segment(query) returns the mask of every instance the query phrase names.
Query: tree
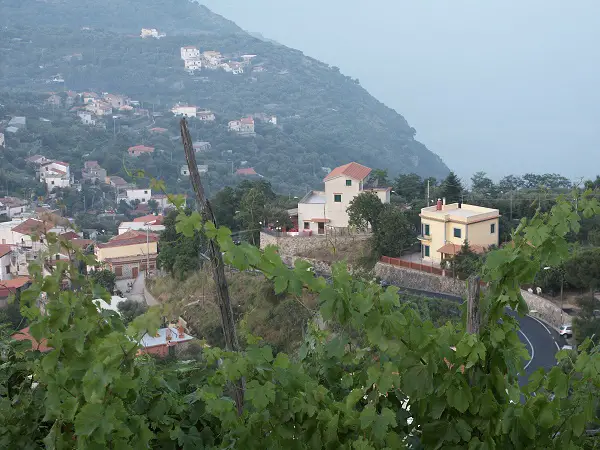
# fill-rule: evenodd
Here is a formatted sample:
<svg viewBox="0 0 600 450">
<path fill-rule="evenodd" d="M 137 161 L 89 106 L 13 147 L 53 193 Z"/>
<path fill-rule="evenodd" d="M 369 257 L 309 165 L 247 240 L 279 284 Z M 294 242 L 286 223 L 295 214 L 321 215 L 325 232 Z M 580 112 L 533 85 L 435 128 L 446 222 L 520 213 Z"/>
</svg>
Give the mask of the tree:
<svg viewBox="0 0 600 450">
<path fill-rule="evenodd" d="M 148 201 L 148 205 L 149 209 L 152 214 L 157 214 L 159 210 L 159 205 L 157 201 L 152 199 Z"/>
<path fill-rule="evenodd" d="M 442 183 L 440 187 L 440 196 L 447 199 L 445 200 L 449 203 L 457 202 L 462 200 L 462 196 L 464 189 L 462 185 L 461 181 L 458 177 L 454 172 L 450 172 L 450 173 Z"/>
<path fill-rule="evenodd" d="M 450 261 L 450 267 L 454 276 L 455 276 L 462 280 L 467 280 L 470 276 L 480 272 L 483 265 L 483 260 L 482 256 L 474 252 L 466 239 L 460 250 Z"/>
<path fill-rule="evenodd" d="M 493 181 L 488 177 L 485 172 L 480 171 L 474 174 L 471 179 L 472 191 L 477 194 L 488 197 L 495 197 L 497 193 L 497 188 Z"/>
<path fill-rule="evenodd" d="M 111 294 L 113 294 L 116 282 L 116 275 L 112 271 L 105 269 L 100 270 L 95 270 L 90 273 L 90 276 L 93 282 L 101 286 L 105 289 Z"/>
<path fill-rule="evenodd" d="M 376 187 L 387 187 L 390 183 L 388 177 L 388 169 L 375 169 L 371 171 L 371 172 L 367 181 L 368 185 Z"/>
<path fill-rule="evenodd" d="M 600 287 L 600 249 L 587 249 L 579 252 L 565 262 L 565 279 L 568 284 L 577 289 L 585 290 L 590 289 L 594 289 Z"/>
<path fill-rule="evenodd" d="M 360 230 L 365 230 L 370 227 L 375 232 L 379 225 L 379 218 L 384 206 L 380 199 L 374 192 L 369 191 L 367 192 L 363 192 L 352 199 L 347 209 L 349 220 L 349 226 L 356 228 Z"/>
<path fill-rule="evenodd" d="M 267 198 L 263 190 L 258 187 L 252 187 L 246 192 L 241 199 L 239 212 L 236 216 L 236 220 L 238 220 L 243 230 L 245 230 L 250 242 L 256 246 L 259 242 L 260 229 L 266 227 L 265 218 L 265 209 Z"/>
<path fill-rule="evenodd" d="M 180 280 L 184 280 L 187 276 L 200 268 L 201 264 L 201 258 L 200 254 L 204 249 L 206 242 L 203 236 L 197 232 L 192 236 L 188 237 L 177 232 L 177 224 L 178 212 L 174 210 L 169 213 L 165 218 L 163 224 L 166 228 L 160 233 L 159 244 L 160 249 L 157 262 L 158 266 L 163 269 L 172 276 Z M 185 212 L 187 218 L 192 215 L 192 211 L 188 209 Z"/>
<path fill-rule="evenodd" d="M 374 252 L 378 257 L 383 255 L 393 257 L 401 256 L 405 251 L 416 243 L 416 232 L 405 213 L 390 204 L 384 204 L 377 219 L 377 228 L 373 230 L 372 244 Z"/>
<path fill-rule="evenodd" d="M 522 178 L 517 176 L 511 175 L 503 177 L 500 181 L 498 186 L 501 191 L 506 192 L 514 191 L 520 189 L 524 187 L 524 182 Z"/>
<path fill-rule="evenodd" d="M 402 174 L 397 177 L 394 182 L 394 190 L 396 194 L 400 196 L 408 202 L 418 199 L 423 199 L 426 187 L 426 184 L 419 175 L 412 173 L 410 174 Z"/>
<path fill-rule="evenodd" d="M 147 311 L 147 306 L 139 301 L 128 299 L 128 300 L 118 303 L 117 308 L 121 315 L 124 324 L 127 325 L 133 321 L 137 317 L 143 314 Z"/>
<path fill-rule="evenodd" d="M 213 209 L 217 221 L 221 226 L 225 226 L 233 230 L 236 229 L 237 225 L 235 218 L 236 213 L 239 207 L 239 202 L 233 188 L 229 187 L 225 187 L 217 193 L 212 201 Z"/>
</svg>

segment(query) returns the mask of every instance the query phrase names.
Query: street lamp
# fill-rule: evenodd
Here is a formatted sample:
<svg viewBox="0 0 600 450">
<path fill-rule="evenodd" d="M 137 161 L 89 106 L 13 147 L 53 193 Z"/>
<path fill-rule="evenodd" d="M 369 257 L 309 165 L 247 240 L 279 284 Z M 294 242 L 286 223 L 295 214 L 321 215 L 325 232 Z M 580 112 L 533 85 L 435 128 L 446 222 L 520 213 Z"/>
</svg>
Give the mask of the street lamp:
<svg viewBox="0 0 600 450">
<path fill-rule="evenodd" d="M 561 279 L 560 300 L 560 304 L 561 314 L 560 321 L 561 327 L 563 324 L 563 302 L 564 274 L 563 270 L 559 268 L 560 269 L 558 269 L 561 275 Z M 543 268 L 545 269 L 543 270 L 550 270 L 553 268 L 549 266 L 547 266 Z"/>
</svg>

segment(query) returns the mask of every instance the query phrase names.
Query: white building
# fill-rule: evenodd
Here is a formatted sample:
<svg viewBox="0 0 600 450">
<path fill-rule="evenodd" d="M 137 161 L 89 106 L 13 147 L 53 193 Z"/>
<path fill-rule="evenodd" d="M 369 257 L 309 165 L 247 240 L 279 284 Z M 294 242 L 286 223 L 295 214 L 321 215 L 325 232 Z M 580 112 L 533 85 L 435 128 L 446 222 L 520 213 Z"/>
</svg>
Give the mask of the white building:
<svg viewBox="0 0 600 450">
<path fill-rule="evenodd" d="M 186 46 L 180 48 L 181 59 L 185 60 L 192 59 L 200 58 L 200 52 L 197 47 L 191 46 Z"/>
<path fill-rule="evenodd" d="M 4 134 L 0 132 L 0 147 L 4 148 L 5 146 L 5 138 Z"/>
<path fill-rule="evenodd" d="M 28 208 L 28 202 L 22 199 L 14 197 L 2 197 L 0 200 L 0 214 L 5 214 L 10 220 L 14 217 L 19 216 L 26 212 Z"/>
<path fill-rule="evenodd" d="M 95 125 L 96 123 L 95 119 L 91 112 L 83 110 L 77 111 L 77 115 L 80 119 L 83 124 L 88 125 Z"/>
<path fill-rule="evenodd" d="M 22 129 L 26 128 L 26 118 L 22 116 L 14 116 L 8 123 L 8 127 L 14 127 L 18 129 Z"/>
<path fill-rule="evenodd" d="M 368 187 L 365 182 L 370 173 L 371 169 L 354 162 L 350 163 L 333 169 L 324 179 L 325 187 L 325 192 L 311 192 L 301 199 L 298 205 L 298 225 L 300 230 L 309 231 L 324 235 L 326 228 L 344 228 L 348 227 L 349 218 L 347 209 L 351 201 L 358 195 L 364 192 L 374 192 L 384 204 L 390 202 L 391 187 Z"/>
<path fill-rule="evenodd" d="M 117 197 L 117 202 L 124 201 L 131 204 L 137 200 L 141 203 L 147 203 L 152 197 L 151 189 L 147 188 L 145 189 L 127 189 L 123 192 L 119 193 Z"/>
<path fill-rule="evenodd" d="M 206 64 L 207 68 L 212 69 L 217 69 L 222 59 L 222 56 L 220 52 L 214 51 L 206 51 L 204 52 L 203 52 L 202 56 Z"/>
<path fill-rule="evenodd" d="M 198 110 L 197 113 L 197 118 L 202 121 L 215 121 L 216 118 L 214 113 L 212 111 L 208 110 L 204 109 L 206 110 Z"/>
<path fill-rule="evenodd" d="M 13 276 L 17 272 L 15 267 L 16 263 L 16 257 L 11 246 L 6 244 L 0 244 L 0 281 L 11 280 Z"/>
<path fill-rule="evenodd" d="M 199 58 L 196 58 L 192 59 L 188 59 L 184 60 L 184 66 L 186 71 L 191 72 L 198 71 L 202 69 L 202 60 Z"/>
<path fill-rule="evenodd" d="M 49 161 L 41 165 L 39 171 L 39 180 L 45 183 L 49 192 L 58 187 L 59 188 L 69 187 L 73 180 L 71 179 L 70 168 L 69 164 L 61 161 Z"/>
<path fill-rule="evenodd" d="M 152 224 L 141 222 L 121 222 L 118 227 L 118 234 L 120 235 L 130 230 L 141 231 L 147 231 L 157 233 L 159 233 L 165 230 L 165 226 L 161 224 Z"/>
<path fill-rule="evenodd" d="M 197 108 L 196 106 L 184 105 L 175 105 L 171 110 L 171 112 L 175 115 L 179 115 L 189 117 L 196 117 L 197 115 Z"/>
<path fill-rule="evenodd" d="M 167 35 L 164 33 L 159 33 L 157 29 L 151 29 L 143 28 L 142 27 L 140 36 L 144 39 L 147 38 L 154 38 L 158 39 L 162 37 L 164 37 Z"/>
<path fill-rule="evenodd" d="M 229 121 L 229 131 L 235 132 L 241 135 L 247 136 L 251 136 L 255 134 L 255 125 L 253 117 L 246 117 L 239 120 Z"/>
<path fill-rule="evenodd" d="M 180 169 L 180 174 L 183 176 L 188 176 L 190 175 L 188 166 L 187 165 L 183 165 Z M 208 171 L 208 165 L 197 165 L 198 170 L 200 174 L 207 173 Z"/>
</svg>

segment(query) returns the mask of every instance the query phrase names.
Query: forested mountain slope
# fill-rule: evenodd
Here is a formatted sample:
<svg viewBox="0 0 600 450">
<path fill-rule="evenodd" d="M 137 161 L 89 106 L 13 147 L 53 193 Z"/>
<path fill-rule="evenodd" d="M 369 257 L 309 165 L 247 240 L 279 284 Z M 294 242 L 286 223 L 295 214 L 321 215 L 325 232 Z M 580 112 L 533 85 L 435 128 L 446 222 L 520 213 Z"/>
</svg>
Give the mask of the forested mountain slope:
<svg viewBox="0 0 600 450">
<path fill-rule="evenodd" d="M 332 167 L 354 160 L 373 167 L 388 168 L 391 174 L 414 172 L 424 176 L 444 177 L 449 170 L 438 156 L 414 139 L 415 131 L 402 116 L 375 99 L 354 80 L 341 74 L 338 69 L 306 56 L 302 52 L 255 38 L 232 23 L 204 7 L 186 0 L 2 0 L 0 7 L 0 83 L 3 90 L 30 91 L 91 90 L 124 94 L 148 104 L 150 109 L 165 112 L 176 102 L 192 104 L 214 111 L 218 119 L 212 127 L 203 127 L 200 138 L 217 146 L 227 131 L 227 122 L 249 114 L 264 113 L 278 116 L 278 127 L 257 127 L 257 136 L 252 139 L 228 139 L 229 157 L 237 168 L 243 159 L 276 185 L 290 191 L 308 186 L 318 187 L 323 175 L 321 167 Z M 185 71 L 180 56 L 180 46 L 194 45 L 202 51 L 217 50 L 227 57 L 236 58 L 244 54 L 255 54 L 251 65 L 263 67 L 261 71 L 248 70 L 240 75 L 207 70 L 191 75 Z M 141 39 L 139 35 L 141 27 L 155 28 L 168 35 L 160 39 Z M 66 82 L 58 86 L 47 81 L 59 73 Z M 218 166 L 222 152 L 205 163 Z M 364 62 L 377 68 L 377 64 L 367 58 Z M 172 121 L 172 131 L 176 132 L 176 123 Z"/>
</svg>

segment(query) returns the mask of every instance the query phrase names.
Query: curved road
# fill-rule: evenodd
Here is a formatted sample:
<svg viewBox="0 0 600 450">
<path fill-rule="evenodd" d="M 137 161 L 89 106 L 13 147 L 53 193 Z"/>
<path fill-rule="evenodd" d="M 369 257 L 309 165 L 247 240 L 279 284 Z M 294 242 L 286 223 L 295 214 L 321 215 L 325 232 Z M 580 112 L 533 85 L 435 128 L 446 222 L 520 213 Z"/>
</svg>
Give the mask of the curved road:
<svg viewBox="0 0 600 450">
<path fill-rule="evenodd" d="M 556 364 L 555 355 L 558 350 L 566 343 L 563 337 L 556 331 L 539 320 L 531 316 L 520 317 L 513 312 L 508 312 L 514 317 L 516 317 L 520 325 L 519 338 L 525 345 L 531 357 L 529 361 L 525 363 L 525 373 L 520 376 L 520 384 L 526 384 L 528 376 L 541 367 L 548 371 Z M 401 291 L 437 298 L 443 298 L 463 303 L 463 299 L 456 296 L 406 288 L 398 286 Z"/>
</svg>

